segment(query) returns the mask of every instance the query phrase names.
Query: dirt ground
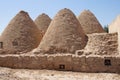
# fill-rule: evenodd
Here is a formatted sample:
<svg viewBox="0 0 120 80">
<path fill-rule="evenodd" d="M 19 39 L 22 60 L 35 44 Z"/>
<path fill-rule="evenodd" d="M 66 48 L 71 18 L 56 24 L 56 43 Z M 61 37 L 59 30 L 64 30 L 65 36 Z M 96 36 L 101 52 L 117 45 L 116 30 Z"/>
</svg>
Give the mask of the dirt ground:
<svg viewBox="0 0 120 80">
<path fill-rule="evenodd" d="M 77 72 L 73 72 L 67 71 L 69 72 L 65 71 L 66 72 L 62 71 L 48 70 L 36 70 L 20 69 L 13 69 L 0 67 L 0 80 L 120 80 L 120 74 L 114 73 L 85 73 Z"/>
</svg>

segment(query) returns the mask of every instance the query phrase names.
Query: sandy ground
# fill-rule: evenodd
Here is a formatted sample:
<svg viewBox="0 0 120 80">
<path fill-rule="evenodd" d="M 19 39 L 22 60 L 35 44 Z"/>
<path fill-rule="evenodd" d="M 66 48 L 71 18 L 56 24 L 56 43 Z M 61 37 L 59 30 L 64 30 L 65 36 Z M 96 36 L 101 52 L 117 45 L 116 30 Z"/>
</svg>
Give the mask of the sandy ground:
<svg viewBox="0 0 120 80">
<path fill-rule="evenodd" d="M 43 70 L 36 70 L 20 69 L 13 69 L 0 67 L 0 80 L 120 80 L 120 74 L 114 73 L 86 73 L 74 72 L 70 72 L 64 71 L 66 72 L 61 71 Z"/>
</svg>

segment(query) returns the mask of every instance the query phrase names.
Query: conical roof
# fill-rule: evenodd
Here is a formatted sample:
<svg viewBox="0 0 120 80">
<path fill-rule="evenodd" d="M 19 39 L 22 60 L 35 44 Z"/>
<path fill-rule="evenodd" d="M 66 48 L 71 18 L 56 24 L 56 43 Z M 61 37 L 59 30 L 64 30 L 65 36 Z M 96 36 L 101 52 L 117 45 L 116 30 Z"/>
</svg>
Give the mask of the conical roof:
<svg viewBox="0 0 120 80">
<path fill-rule="evenodd" d="M 52 53 L 61 52 L 75 52 L 75 50 L 82 49 L 83 49 L 86 44 L 87 38 L 82 29 L 79 22 L 76 17 L 71 10 L 65 8 L 65 9 L 60 10 L 56 15 L 50 24 L 50 26 L 49 26 L 47 31 L 44 36 L 39 46 L 39 48 L 41 51 L 42 52 Z"/>
<path fill-rule="evenodd" d="M 85 10 L 82 12 L 81 13 L 78 17 L 79 23 L 80 21 L 81 26 L 86 34 L 97 33 L 101 33 L 105 32 L 101 25 L 97 19 L 92 12 L 88 10 Z"/>
<path fill-rule="evenodd" d="M 120 32 L 120 15 L 118 16 L 117 17 L 109 26 L 109 33 L 111 33 Z"/>
<path fill-rule="evenodd" d="M 44 35 L 51 21 L 51 18 L 47 15 L 44 13 L 40 15 L 34 20 L 36 21 L 34 21 L 38 28 L 42 31 L 43 35 Z"/>
<path fill-rule="evenodd" d="M 10 21 L 10 22 L 6 28 L 3 32 L 1 36 L 1 40 L 0 41 L 4 42 L 3 43 L 3 49 L 5 49 L 15 51 L 22 52 L 26 52 L 30 51 L 38 46 L 41 40 L 42 36 L 39 30 L 36 26 L 32 20 L 29 16 L 27 12 L 21 11 Z"/>
</svg>

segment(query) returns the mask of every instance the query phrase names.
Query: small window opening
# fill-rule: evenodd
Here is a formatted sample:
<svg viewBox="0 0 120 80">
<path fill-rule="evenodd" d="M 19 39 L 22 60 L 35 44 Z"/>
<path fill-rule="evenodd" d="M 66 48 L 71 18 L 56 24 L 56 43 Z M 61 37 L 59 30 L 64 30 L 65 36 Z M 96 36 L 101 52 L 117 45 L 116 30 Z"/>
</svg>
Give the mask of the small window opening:
<svg viewBox="0 0 120 80">
<path fill-rule="evenodd" d="M 59 69 L 65 69 L 65 65 L 61 64 L 59 65 Z"/>
<path fill-rule="evenodd" d="M 104 64 L 107 66 L 111 66 L 111 60 L 109 59 L 105 59 Z"/>
<path fill-rule="evenodd" d="M 13 46 L 18 46 L 18 42 L 15 40 L 12 42 Z"/>
<path fill-rule="evenodd" d="M 0 48 L 3 48 L 3 42 L 0 42 Z"/>
</svg>

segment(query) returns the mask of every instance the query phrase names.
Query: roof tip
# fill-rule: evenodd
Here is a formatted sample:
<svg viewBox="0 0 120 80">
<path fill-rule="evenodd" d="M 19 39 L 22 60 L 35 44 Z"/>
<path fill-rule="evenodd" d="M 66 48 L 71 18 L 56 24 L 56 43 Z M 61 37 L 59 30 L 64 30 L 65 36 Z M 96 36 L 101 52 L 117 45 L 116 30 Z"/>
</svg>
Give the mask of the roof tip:
<svg viewBox="0 0 120 80">
<path fill-rule="evenodd" d="M 83 10 L 80 14 L 92 14 L 95 15 L 92 13 L 93 12 L 88 9 Z"/>
<path fill-rule="evenodd" d="M 44 16 L 48 15 L 46 13 L 42 13 L 41 15 L 46 15 Z"/>
<path fill-rule="evenodd" d="M 92 12 L 88 9 L 84 9 L 86 10 L 83 10 L 83 12 Z"/>
<path fill-rule="evenodd" d="M 119 18 L 120 18 L 120 15 L 116 16 Z"/>
<path fill-rule="evenodd" d="M 65 8 L 63 9 L 67 9 L 69 8 Z"/>
<path fill-rule="evenodd" d="M 29 14 L 23 10 L 22 10 L 18 13 L 20 13 Z"/>
<path fill-rule="evenodd" d="M 65 8 L 61 9 L 64 10 L 69 10 L 71 9 Z"/>
<path fill-rule="evenodd" d="M 60 12 L 73 12 L 71 10 L 67 8 L 64 8 L 59 11 Z"/>
<path fill-rule="evenodd" d="M 116 15 L 118 16 L 113 20 L 117 20 L 118 19 L 119 20 L 120 19 L 120 15 Z"/>
</svg>

